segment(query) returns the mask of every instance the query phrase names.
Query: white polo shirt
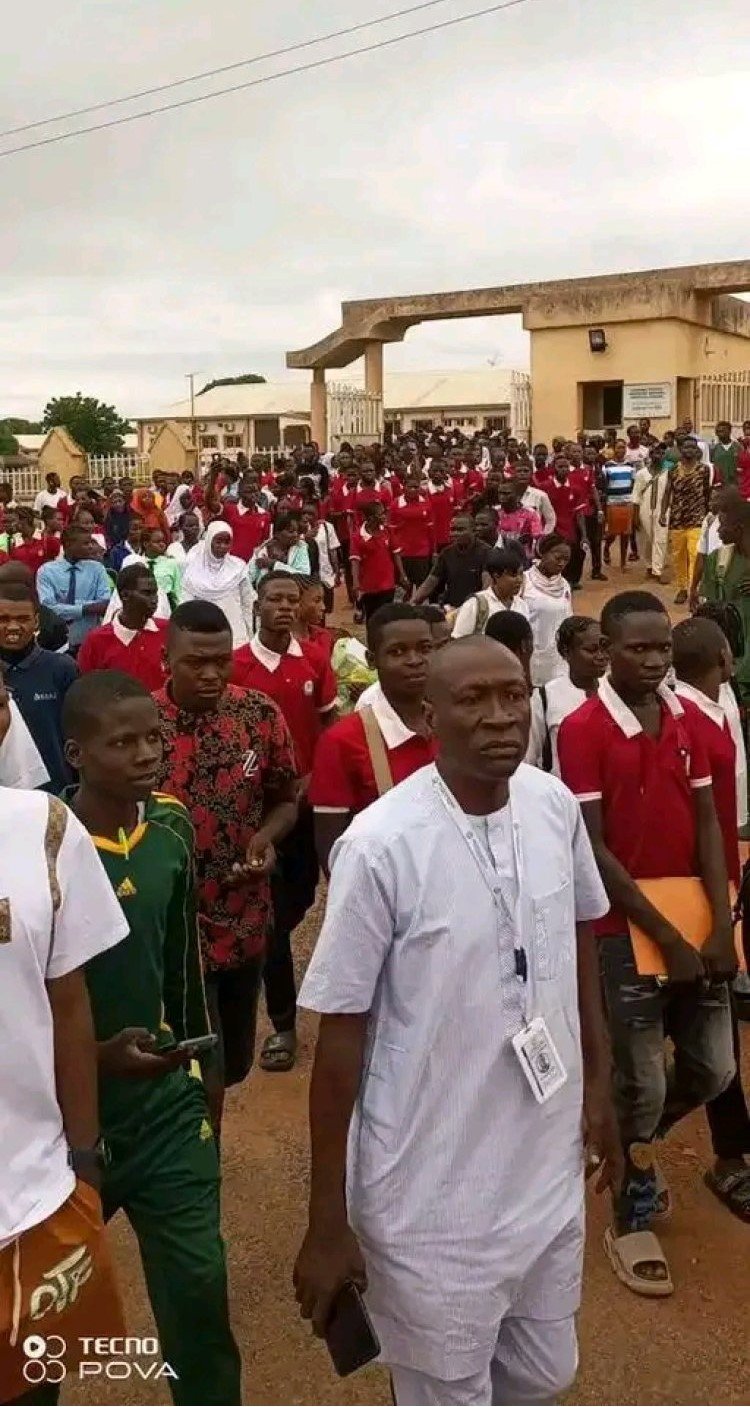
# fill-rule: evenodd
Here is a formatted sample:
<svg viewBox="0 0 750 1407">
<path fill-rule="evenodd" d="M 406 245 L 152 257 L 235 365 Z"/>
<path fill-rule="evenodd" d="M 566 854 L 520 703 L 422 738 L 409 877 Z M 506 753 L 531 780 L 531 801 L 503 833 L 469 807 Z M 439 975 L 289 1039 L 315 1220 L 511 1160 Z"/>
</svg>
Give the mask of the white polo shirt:
<svg viewBox="0 0 750 1407">
<path fill-rule="evenodd" d="M 52 1016 L 45 983 L 72 972 L 125 937 L 129 928 L 92 842 L 76 817 L 70 812 L 56 865 L 61 901 L 53 922 L 53 908 L 44 842 L 48 815 L 48 796 L 40 792 L 0 789 L 0 1128 L 2 1132 L 2 1157 L 0 1161 L 0 1247 L 53 1214 L 72 1193 L 76 1181 L 68 1162 L 68 1148 L 56 1095 Z"/>
</svg>

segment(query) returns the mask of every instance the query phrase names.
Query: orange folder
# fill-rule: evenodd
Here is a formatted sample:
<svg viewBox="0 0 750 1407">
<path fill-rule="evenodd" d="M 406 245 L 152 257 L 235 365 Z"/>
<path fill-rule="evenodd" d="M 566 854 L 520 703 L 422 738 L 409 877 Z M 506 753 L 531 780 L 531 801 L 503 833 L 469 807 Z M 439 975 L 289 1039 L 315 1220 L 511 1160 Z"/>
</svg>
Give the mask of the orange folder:
<svg viewBox="0 0 750 1407">
<path fill-rule="evenodd" d="M 692 947 L 700 949 L 708 938 L 712 925 L 711 908 L 701 880 L 695 876 L 636 880 L 638 888 L 654 906 L 681 934 Z M 629 926 L 634 952 L 637 971 L 640 976 L 666 976 L 666 967 L 662 951 L 652 938 L 630 920 Z M 735 945 L 740 966 L 744 970 L 745 966 L 740 923 L 735 927 Z M 730 886 L 730 902 L 734 904 L 736 893 L 734 886 Z"/>
</svg>

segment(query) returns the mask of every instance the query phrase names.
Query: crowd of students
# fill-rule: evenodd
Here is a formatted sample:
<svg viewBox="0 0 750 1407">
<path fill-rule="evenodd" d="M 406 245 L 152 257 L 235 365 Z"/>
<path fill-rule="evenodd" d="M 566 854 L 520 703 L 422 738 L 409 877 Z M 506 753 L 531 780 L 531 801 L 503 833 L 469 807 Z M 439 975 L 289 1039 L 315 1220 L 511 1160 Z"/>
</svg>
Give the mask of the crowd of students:
<svg viewBox="0 0 750 1407">
<path fill-rule="evenodd" d="M 582 1240 L 581 1105 L 614 1211 L 604 1246 L 619 1280 L 642 1296 L 672 1293 L 671 1271 L 653 1226 L 672 1208 L 655 1143 L 682 1116 L 705 1103 L 715 1156 L 705 1182 L 738 1217 L 750 1221 L 750 1122 L 738 1067 L 736 964 L 728 884 L 740 888 L 739 829 L 748 821 L 744 715 L 750 683 L 745 613 L 750 596 L 750 506 L 736 484 L 742 458 L 720 437 L 705 459 L 722 475 L 716 533 L 690 570 L 694 615 L 673 628 L 660 597 L 642 589 L 614 594 L 598 619 L 573 614 L 571 594 L 587 555 L 600 576 L 596 531 L 629 546 L 634 517 L 598 485 L 622 486 L 623 443 L 536 446 L 532 460 L 513 442 L 405 444 L 323 457 L 306 445 L 296 466 L 213 462 L 204 480 L 157 475 L 151 488 L 47 484 L 34 509 L 59 531 L 24 538 L 6 493 L 0 578 L 0 957 L 6 994 L 0 1020 L 19 1083 L 2 1087 L 14 1149 L 0 1184 L 0 1396 L 32 1401 L 21 1348 L 30 1326 L 65 1336 L 73 1301 L 98 1332 L 118 1333 L 120 1310 L 93 1186 L 107 1218 L 122 1207 L 135 1228 L 175 1401 L 240 1403 L 240 1361 L 229 1323 L 226 1265 L 219 1223 L 219 1153 L 224 1094 L 252 1068 L 261 990 L 273 1029 L 258 1055 L 262 1069 L 279 1074 L 295 1065 L 297 1002 L 292 936 L 327 878 L 326 919 L 298 1000 L 322 1015 L 312 1085 L 310 1223 L 294 1273 L 298 1301 L 319 1333 L 344 1282 L 362 1286 L 399 1402 L 541 1402 L 564 1390 L 574 1375 Z M 91 1255 L 89 1290 L 36 1317 L 42 1273 L 85 1239 Z M 672 514 L 697 459 L 685 429 L 659 513 Z M 326 620 L 340 582 L 367 640 Z M 700 954 L 683 937 L 685 905 L 707 915 Z M 635 929 L 656 945 L 656 967 L 636 967 Z M 655 475 L 660 448 L 652 445 L 632 476 Z M 31 561 L 28 542 L 42 542 L 44 560 Z"/>
</svg>

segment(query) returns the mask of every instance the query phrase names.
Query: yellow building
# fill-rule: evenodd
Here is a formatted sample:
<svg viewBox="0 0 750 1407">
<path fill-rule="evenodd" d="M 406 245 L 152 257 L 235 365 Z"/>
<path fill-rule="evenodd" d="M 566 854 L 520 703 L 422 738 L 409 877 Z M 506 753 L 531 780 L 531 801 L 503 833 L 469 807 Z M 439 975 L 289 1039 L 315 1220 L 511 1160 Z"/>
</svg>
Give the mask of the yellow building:
<svg viewBox="0 0 750 1407">
<path fill-rule="evenodd" d="M 326 370 L 342 368 L 364 356 L 366 392 L 383 397 L 383 346 L 403 340 L 409 328 L 425 321 L 520 312 L 531 343 L 531 438 L 535 441 L 613 426 L 620 428 L 646 415 L 657 434 L 690 417 L 701 430 L 710 430 L 720 417 L 737 424 L 750 417 L 750 305 L 732 295 L 750 290 L 750 260 L 494 288 L 343 303 L 341 326 L 314 346 L 287 354 L 287 366 L 312 371 L 310 403 L 312 438 L 325 445 L 329 438 Z"/>
</svg>

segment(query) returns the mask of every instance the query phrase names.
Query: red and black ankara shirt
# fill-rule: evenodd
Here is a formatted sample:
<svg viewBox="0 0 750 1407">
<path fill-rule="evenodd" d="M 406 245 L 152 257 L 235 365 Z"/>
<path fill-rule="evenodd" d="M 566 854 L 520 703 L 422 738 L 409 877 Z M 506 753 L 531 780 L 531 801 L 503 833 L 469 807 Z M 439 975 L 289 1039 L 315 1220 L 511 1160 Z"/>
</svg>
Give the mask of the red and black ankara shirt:
<svg viewBox="0 0 750 1407">
<path fill-rule="evenodd" d="M 269 878 L 229 890 L 225 884 L 234 863 L 243 861 L 247 844 L 262 825 L 270 793 L 287 786 L 298 778 L 290 732 L 276 703 L 258 692 L 229 685 L 217 710 L 198 714 L 179 710 L 165 688 L 154 695 L 159 711 L 164 751 L 158 782 L 160 789 L 180 799 L 189 811 L 195 831 L 198 898 L 204 966 L 207 972 L 237 967 L 264 950 L 272 916 Z"/>
</svg>

